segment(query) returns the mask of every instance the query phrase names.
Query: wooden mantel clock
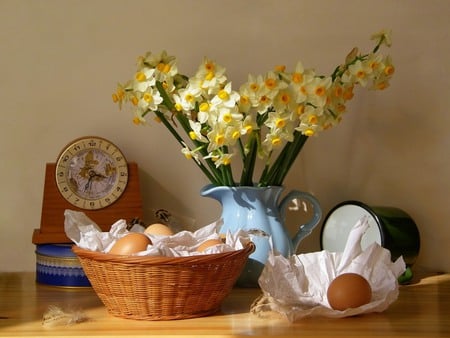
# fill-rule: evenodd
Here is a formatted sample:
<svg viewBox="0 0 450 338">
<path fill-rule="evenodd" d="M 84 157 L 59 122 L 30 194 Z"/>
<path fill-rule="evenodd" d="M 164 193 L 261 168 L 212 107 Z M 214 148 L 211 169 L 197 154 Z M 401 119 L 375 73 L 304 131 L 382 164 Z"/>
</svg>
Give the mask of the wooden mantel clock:
<svg viewBox="0 0 450 338">
<path fill-rule="evenodd" d="M 109 231 L 110 226 L 119 219 L 130 221 L 135 218 L 142 219 L 143 212 L 138 175 L 138 168 L 136 163 L 128 163 L 125 157 L 118 147 L 111 142 L 103 138 L 95 136 L 90 136 L 77 139 L 68 144 L 61 152 L 57 159 L 56 163 L 46 163 L 46 169 L 40 229 L 34 229 L 32 241 L 34 244 L 55 243 L 71 243 L 64 233 L 64 211 L 68 209 L 82 211 L 104 231 Z"/>
</svg>

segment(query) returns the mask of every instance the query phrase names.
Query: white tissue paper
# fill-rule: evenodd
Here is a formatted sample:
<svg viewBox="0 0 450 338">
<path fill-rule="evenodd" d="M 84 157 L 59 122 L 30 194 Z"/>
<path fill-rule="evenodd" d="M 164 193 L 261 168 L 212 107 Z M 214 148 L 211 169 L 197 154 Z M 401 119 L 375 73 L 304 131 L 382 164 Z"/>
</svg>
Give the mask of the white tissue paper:
<svg viewBox="0 0 450 338">
<path fill-rule="evenodd" d="M 337 253 L 323 251 L 297 255 L 287 258 L 281 255 L 270 254 L 264 269 L 259 279 L 259 284 L 264 294 L 252 304 L 251 312 L 263 317 L 275 312 L 291 321 L 295 321 L 305 317 L 319 316 L 337 318 L 358 315 L 371 312 L 383 312 L 387 307 L 398 298 L 398 283 L 397 279 L 405 270 L 406 266 L 402 256 L 392 263 L 390 252 L 375 242 L 363 251 L 360 243 L 363 235 L 369 226 L 367 217 L 363 217 L 355 224 L 350 233 L 343 252 Z M 370 283 L 372 290 L 372 298 L 371 302 L 360 307 L 339 311 L 331 308 L 327 299 L 327 290 L 329 285 L 337 275 L 350 272 L 361 274 Z"/>
<path fill-rule="evenodd" d="M 140 256 L 162 256 L 175 257 L 217 253 L 243 249 L 250 240 L 247 232 L 241 230 L 235 233 L 230 233 L 225 234 L 225 244 L 211 247 L 202 252 L 197 252 L 196 249 L 205 241 L 211 239 L 217 239 L 221 238 L 218 230 L 222 224 L 221 221 L 217 221 L 201 228 L 193 232 L 189 231 L 180 231 L 170 236 L 160 236 L 147 234 L 151 240 L 152 244 L 148 246 L 147 250 L 134 254 Z M 110 231 L 105 232 L 82 212 L 70 210 L 65 210 L 65 222 L 64 226 L 66 235 L 78 246 L 85 249 L 107 253 L 118 239 L 131 232 L 142 232 L 146 229 L 142 226 L 136 225 L 128 231 L 126 220 L 119 220 L 111 225 Z"/>
</svg>

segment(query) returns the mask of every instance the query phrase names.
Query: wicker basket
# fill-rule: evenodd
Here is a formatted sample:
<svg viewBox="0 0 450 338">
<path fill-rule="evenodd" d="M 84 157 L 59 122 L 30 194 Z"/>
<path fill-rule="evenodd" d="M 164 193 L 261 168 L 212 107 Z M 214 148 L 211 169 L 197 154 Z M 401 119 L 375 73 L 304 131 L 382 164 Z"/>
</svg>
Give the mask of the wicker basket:
<svg viewBox="0 0 450 338">
<path fill-rule="evenodd" d="M 126 257 L 107 254 L 84 249 L 74 245 L 72 249 L 79 259 L 86 275 L 91 283 L 94 290 L 111 314 L 118 317 L 143 320 L 167 320 L 191 318 L 209 315 L 218 311 L 222 302 L 231 290 L 242 270 L 248 257 L 254 250 L 255 246 L 250 241 L 244 249 L 222 253 L 182 257 L 150 257 L 130 256 Z"/>
</svg>

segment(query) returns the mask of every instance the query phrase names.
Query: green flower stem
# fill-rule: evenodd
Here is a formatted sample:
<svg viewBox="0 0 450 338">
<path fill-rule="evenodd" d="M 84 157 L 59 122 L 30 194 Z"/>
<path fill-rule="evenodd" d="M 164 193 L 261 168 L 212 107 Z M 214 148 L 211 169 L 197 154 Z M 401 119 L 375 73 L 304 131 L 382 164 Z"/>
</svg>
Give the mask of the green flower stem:
<svg viewBox="0 0 450 338">
<path fill-rule="evenodd" d="M 264 171 L 263 175 L 260 180 L 260 186 L 272 186 L 270 185 L 278 186 L 282 185 L 285 178 L 289 170 L 300 152 L 308 137 L 297 131 L 294 134 L 294 141 L 286 144 L 283 149 L 269 169 Z"/>
<path fill-rule="evenodd" d="M 210 174 L 214 176 L 215 176 L 215 181 L 220 182 L 224 181 L 223 180 L 223 176 L 217 168 L 212 160 L 208 158 L 209 159 L 204 159 L 205 163 L 208 165 Z M 177 120 L 180 124 L 184 130 L 187 135 L 188 135 L 191 130 L 188 119 L 184 114 L 176 113 L 176 116 Z M 196 147 L 200 149 L 200 152 L 203 157 L 207 156 L 208 154 L 207 150 L 204 143 L 194 140 L 192 140 L 192 141 Z"/>
<path fill-rule="evenodd" d="M 274 182 L 278 172 L 280 169 L 280 167 L 285 160 L 288 150 L 290 149 L 291 143 L 287 143 L 289 144 L 286 144 L 282 151 L 278 156 L 275 161 L 272 165 L 266 167 L 259 181 L 259 186 L 268 186 L 275 185 Z"/>
<path fill-rule="evenodd" d="M 163 103 L 167 108 L 170 111 L 174 111 L 176 110 L 174 104 L 168 95 L 164 88 L 162 83 L 160 81 L 156 81 L 156 83 L 155 84 L 158 91 L 163 99 Z"/>
<path fill-rule="evenodd" d="M 260 186 L 265 186 L 274 185 L 273 183 L 280 167 L 285 160 L 286 156 L 289 151 L 292 144 L 292 143 L 288 142 L 284 147 L 272 165 L 266 167 L 259 181 L 260 182 Z"/>
<path fill-rule="evenodd" d="M 308 138 L 308 137 L 304 135 L 299 132 L 296 132 L 294 140 L 290 145 L 290 148 L 286 155 L 285 159 L 279 169 L 278 173 L 273 182 L 273 185 L 281 186 L 291 167 L 295 161 Z"/>
<path fill-rule="evenodd" d="M 156 115 L 169 131 L 182 146 L 184 147 L 185 145 L 184 141 L 178 133 L 173 127 L 162 112 L 158 111 L 154 111 Z M 202 171 L 205 174 L 209 181 L 215 184 L 220 184 L 216 178 L 216 177 L 212 175 L 208 169 L 200 162 L 200 163 L 193 159 L 196 164 Z"/>
<path fill-rule="evenodd" d="M 223 181 L 222 185 L 231 186 L 235 186 L 234 178 L 233 177 L 231 167 L 230 165 L 223 165 L 219 168 L 221 168 L 223 177 Z"/>
<path fill-rule="evenodd" d="M 248 143 L 249 150 L 247 154 L 244 154 L 243 168 L 240 181 L 241 186 L 253 186 L 253 177 L 256 160 L 257 152 L 258 148 L 257 139 L 257 133 L 255 130 L 250 136 Z"/>
</svg>

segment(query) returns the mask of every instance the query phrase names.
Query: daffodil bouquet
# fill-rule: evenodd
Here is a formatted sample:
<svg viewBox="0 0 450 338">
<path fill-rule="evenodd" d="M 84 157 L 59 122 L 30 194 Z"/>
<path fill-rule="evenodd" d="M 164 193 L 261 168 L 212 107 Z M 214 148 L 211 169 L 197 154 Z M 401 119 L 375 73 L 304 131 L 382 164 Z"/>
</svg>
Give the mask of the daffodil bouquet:
<svg viewBox="0 0 450 338">
<path fill-rule="evenodd" d="M 163 124 L 181 145 L 181 152 L 195 163 L 213 184 L 231 186 L 280 186 L 307 139 L 338 124 L 346 110 L 346 102 L 353 98 L 355 86 L 359 85 L 370 89 L 381 90 L 386 88 L 395 70 L 390 57 L 379 54 L 381 45 L 391 46 L 390 32 L 383 31 L 372 36 L 376 43 L 371 53 L 360 53 L 356 47 L 346 57 L 344 63 L 337 66 L 330 76 L 317 75 L 313 69 L 305 69 L 300 61 L 290 73 L 284 66 L 279 66 L 263 75 L 248 75 L 248 81 L 235 91 L 226 76 L 225 68 L 206 57 L 193 77 L 179 73 L 176 58 L 163 51 L 159 54 L 148 53 L 138 58 L 137 70 L 132 79 L 119 85 L 112 98 L 122 109 L 123 103 L 131 103 L 134 111 L 133 123 L 144 126 L 152 119 Z M 234 161 L 241 161 L 240 165 L 234 165 L 241 170 L 239 179 L 233 172 Z M 260 177 L 255 181 L 256 171 L 255 166 L 261 160 Z"/>
</svg>

